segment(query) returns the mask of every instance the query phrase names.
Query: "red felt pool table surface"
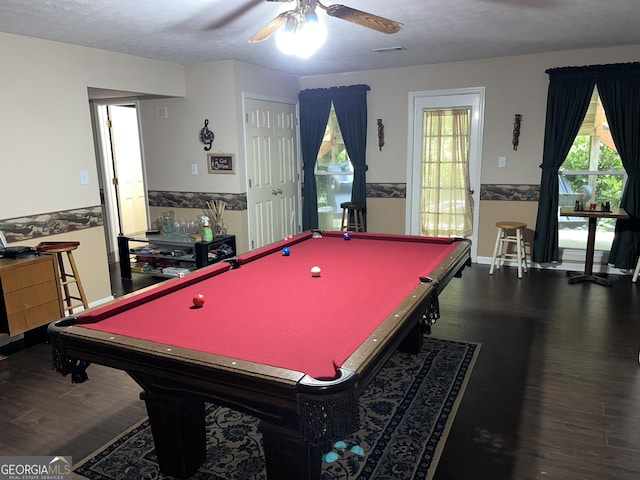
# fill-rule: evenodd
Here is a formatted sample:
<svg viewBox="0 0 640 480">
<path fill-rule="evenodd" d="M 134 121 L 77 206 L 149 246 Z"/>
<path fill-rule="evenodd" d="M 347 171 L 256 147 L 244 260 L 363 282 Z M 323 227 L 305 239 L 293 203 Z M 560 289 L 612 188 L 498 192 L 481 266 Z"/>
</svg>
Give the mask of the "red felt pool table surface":
<svg viewBox="0 0 640 480">
<path fill-rule="evenodd" d="M 302 372 L 317 379 L 334 378 L 338 367 L 349 357 L 419 284 L 421 277 L 427 277 L 460 243 L 449 239 L 369 234 L 352 234 L 351 240 L 344 240 L 340 232 L 328 232 L 320 239 L 306 233 L 238 258 L 240 267 L 231 269 L 224 263 L 200 270 L 182 279 L 173 280 L 119 302 L 91 310 L 80 316 L 80 327 L 223 356 Z M 202 308 L 194 308 L 192 300 L 195 294 L 203 294 L 207 300 Z M 321 277 L 313 278 L 309 270 L 317 265 L 322 269 Z M 281 251 L 286 245 L 291 249 L 290 256 L 284 256 Z"/>
</svg>

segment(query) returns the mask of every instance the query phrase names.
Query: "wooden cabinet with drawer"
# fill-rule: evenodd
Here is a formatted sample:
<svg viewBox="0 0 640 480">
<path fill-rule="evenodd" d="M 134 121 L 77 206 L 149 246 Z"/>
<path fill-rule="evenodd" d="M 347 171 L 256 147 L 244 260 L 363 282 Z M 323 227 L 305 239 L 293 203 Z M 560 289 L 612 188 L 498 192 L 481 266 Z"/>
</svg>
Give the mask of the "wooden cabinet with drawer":
<svg viewBox="0 0 640 480">
<path fill-rule="evenodd" d="M 6 333 L 13 336 L 38 327 L 63 317 L 59 301 L 60 289 L 53 262 L 55 258 L 51 254 L 33 257 L 14 259 L 0 259 L 0 333 Z"/>
</svg>

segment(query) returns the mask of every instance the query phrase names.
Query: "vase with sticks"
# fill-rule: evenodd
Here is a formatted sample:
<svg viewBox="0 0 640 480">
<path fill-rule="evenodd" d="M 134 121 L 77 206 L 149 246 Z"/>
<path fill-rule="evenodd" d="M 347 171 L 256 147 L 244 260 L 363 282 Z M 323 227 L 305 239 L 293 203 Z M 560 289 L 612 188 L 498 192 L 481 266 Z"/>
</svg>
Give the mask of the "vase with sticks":
<svg viewBox="0 0 640 480">
<path fill-rule="evenodd" d="M 211 222 L 211 227 L 215 236 L 219 236 L 226 235 L 227 231 L 226 226 L 223 220 L 224 212 L 226 208 L 226 202 L 219 200 L 214 200 L 212 201 L 207 201 L 206 204 L 207 205 L 206 212 Z"/>
</svg>

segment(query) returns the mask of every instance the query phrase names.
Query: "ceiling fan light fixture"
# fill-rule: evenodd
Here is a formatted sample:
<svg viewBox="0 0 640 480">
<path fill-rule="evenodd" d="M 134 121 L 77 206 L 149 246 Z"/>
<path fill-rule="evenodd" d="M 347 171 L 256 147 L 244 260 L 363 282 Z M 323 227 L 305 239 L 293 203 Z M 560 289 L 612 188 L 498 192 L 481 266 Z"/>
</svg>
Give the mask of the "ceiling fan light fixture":
<svg viewBox="0 0 640 480">
<path fill-rule="evenodd" d="M 295 55 L 303 59 L 311 57 L 324 43 L 327 37 L 327 32 L 325 26 L 319 22 L 315 12 L 309 11 L 301 18 L 294 20 L 288 21 L 286 25 L 276 33 L 276 44 L 281 52 L 287 55 Z"/>
<path fill-rule="evenodd" d="M 292 55 L 296 53 L 296 42 L 295 37 L 299 22 L 295 17 L 289 17 L 285 25 L 276 33 L 275 38 L 276 44 L 279 50 L 286 55 Z"/>
</svg>

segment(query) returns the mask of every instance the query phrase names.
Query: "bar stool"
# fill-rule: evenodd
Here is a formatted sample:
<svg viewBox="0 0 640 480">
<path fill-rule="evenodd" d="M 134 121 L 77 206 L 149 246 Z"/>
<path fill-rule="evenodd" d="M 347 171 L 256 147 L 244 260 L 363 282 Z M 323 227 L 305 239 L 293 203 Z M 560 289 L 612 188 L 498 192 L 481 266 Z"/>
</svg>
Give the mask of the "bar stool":
<svg viewBox="0 0 640 480">
<path fill-rule="evenodd" d="M 342 215 L 341 230 L 360 232 L 364 232 L 365 230 L 363 212 L 364 205 L 360 203 L 350 202 L 343 202 L 340 206 L 343 210 Z"/>
<path fill-rule="evenodd" d="M 37 246 L 37 250 L 41 253 L 55 255 L 57 261 L 53 261 L 56 275 L 60 280 L 63 291 L 63 296 L 59 299 L 62 311 L 67 310 L 69 314 L 73 314 L 75 310 L 82 306 L 85 310 L 89 308 L 85 293 L 82 285 L 72 253 L 72 251 L 78 248 L 79 242 L 72 241 L 70 242 L 42 242 Z M 64 253 L 66 253 L 71 272 L 65 270 Z M 77 291 L 77 295 L 72 295 L 70 289 L 70 285 L 75 285 Z M 80 303 L 74 301 L 79 301 Z"/>
<path fill-rule="evenodd" d="M 512 221 L 503 221 L 495 223 L 498 230 L 496 241 L 494 248 L 491 266 L 488 274 L 493 274 L 495 266 L 498 270 L 505 260 L 516 260 L 518 269 L 518 278 L 522 278 L 523 269 L 526 273 L 528 267 L 527 262 L 525 245 L 522 233 L 527 226 L 527 223 Z M 510 251 L 510 245 L 515 245 L 516 252 Z"/>
<path fill-rule="evenodd" d="M 632 282 L 635 283 L 637 282 L 639 274 L 640 274 L 640 257 L 639 257 L 632 277 Z"/>
</svg>

